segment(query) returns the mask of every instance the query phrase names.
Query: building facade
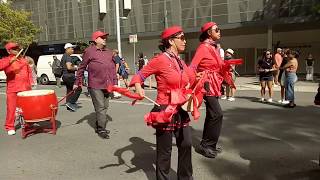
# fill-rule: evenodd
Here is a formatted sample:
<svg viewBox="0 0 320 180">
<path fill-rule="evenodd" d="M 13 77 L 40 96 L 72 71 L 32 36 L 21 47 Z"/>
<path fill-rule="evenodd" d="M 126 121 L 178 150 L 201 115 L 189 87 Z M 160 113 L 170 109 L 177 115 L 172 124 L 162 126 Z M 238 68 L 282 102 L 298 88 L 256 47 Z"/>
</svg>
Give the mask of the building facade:
<svg viewBox="0 0 320 180">
<path fill-rule="evenodd" d="M 129 43 L 128 35 L 133 34 L 138 34 L 138 41 L 135 45 L 137 53 L 142 52 L 149 58 L 158 52 L 159 35 L 164 28 L 173 25 L 181 25 L 186 32 L 187 42 L 187 49 L 183 57 L 190 62 L 199 42 L 198 37 L 200 28 L 205 22 L 214 21 L 219 24 L 222 30 L 222 36 L 221 43 L 224 49 L 231 48 L 235 50 L 236 56 L 244 58 L 245 64 L 237 68 L 241 74 L 254 74 L 256 62 L 263 50 L 279 47 L 289 47 L 300 51 L 301 55 L 299 60 L 300 64 L 299 72 L 305 73 L 304 60 L 308 53 L 312 53 L 316 60 L 316 67 L 315 72 L 320 72 L 320 29 L 319 16 L 312 9 L 320 0 L 131 0 L 132 8 L 127 17 L 120 20 L 121 28 L 122 54 L 133 68 L 134 61 L 133 44 Z M 32 21 L 43 30 L 38 37 L 38 45 L 44 48 L 44 53 L 55 53 L 67 42 L 89 42 L 91 33 L 99 29 L 110 33 L 109 44 L 110 48 L 116 48 L 115 0 L 104 0 L 107 11 L 106 13 L 99 13 L 99 0 L 16 0 L 14 4 L 15 8 L 33 12 Z M 120 0 L 121 5 L 124 0 Z"/>
</svg>

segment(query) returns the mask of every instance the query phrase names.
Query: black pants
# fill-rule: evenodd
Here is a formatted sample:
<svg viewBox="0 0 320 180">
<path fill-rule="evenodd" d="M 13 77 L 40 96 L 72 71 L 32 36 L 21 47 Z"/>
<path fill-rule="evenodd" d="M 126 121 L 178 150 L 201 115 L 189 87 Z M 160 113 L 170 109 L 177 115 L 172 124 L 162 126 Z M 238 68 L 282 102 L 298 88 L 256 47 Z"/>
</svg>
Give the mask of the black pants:
<svg viewBox="0 0 320 180">
<path fill-rule="evenodd" d="M 191 139 L 191 131 L 189 126 L 177 129 L 174 131 L 168 131 L 157 129 L 156 132 L 157 154 L 156 167 L 156 172 L 157 180 L 169 180 L 169 176 L 171 161 L 172 143 L 172 139 L 173 133 L 176 138 L 176 142 L 178 149 L 178 168 L 177 172 L 178 180 L 193 180 L 192 174 L 193 174 L 192 166 L 191 151 L 192 144 Z"/>
<path fill-rule="evenodd" d="M 75 75 L 71 74 L 64 74 L 62 77 L 63 80 L 66 86 L 67 91 L 66 94 L 70 93 L 73 89 L 73 87 L 75 80 L 76 80 Z M 82 91 L 82 90 L 83 89 L 79 88 L 77 89 L 76 89 L 74 93 L 73 93 L 69 96 L 66 98 L 66 102 L 69 103 L 75 104 L 77 101 Z"/>
<path fill-rule="evenodd" d="M 205 96 L 204 98 L 206 106 L 206 114 L 204 126 L 203 131 L 203 135 L 201 144 L 205 147 L 211 148 L 215 151 L 216 147 L 220 134 L 222 126 L 223 114 L 220 105 L 218 101 L 218 97 L 210 96 Z"/>
</svg>

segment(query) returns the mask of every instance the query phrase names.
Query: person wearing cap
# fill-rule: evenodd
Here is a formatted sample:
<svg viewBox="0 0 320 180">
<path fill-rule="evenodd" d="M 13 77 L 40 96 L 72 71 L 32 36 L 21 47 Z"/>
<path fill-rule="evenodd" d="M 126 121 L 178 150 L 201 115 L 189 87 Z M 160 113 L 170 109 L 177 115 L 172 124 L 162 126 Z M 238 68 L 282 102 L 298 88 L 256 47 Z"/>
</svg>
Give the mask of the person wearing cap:
<svg viewBox="0 0 320 180">
<path fill-rule="evenodd" d="M 223 114 L 217 97 L 221 96 L 221 85 L 224 80 L 233 87 L 234 87 L 230 73 L 230 66 L 224 63 L 224 62 L 220 56 L 219 49 L 217 49 L 216 41 L 220 39 L 221 35 L 220 30 L 217 24 L 213 22 L 208 22 L 201 27 L 200 44 L 197 49 L 195 54 L 189 67 L 195 71 L 199 74 L 203 74 L 201 83 L 202 82 L 201 86 L 204 93 L 203 99 L 205 100 L 206 108 L 206 114 L 203 132 L 202 140 L 199 146 L 195 148 L 196 152 L 206 157 L 211 158 L 215 158 L 220 150 L 221 152 L 221 147 L 217 146 L 218 141 L 222 125 Z"/>
<path fill-rule="evenodd" d="M 85 49 L 83 56 L 83 60 L 79 67 L 79 69 L 77 72 L 77 79 L 74 88 L 82 86 L 84 76 L 84 72 L 87 68 L 88 74 L 88 89 L 92 100 L 96 115 L 96 123 L 95 131 L 100 137 L 105 139 L 109 139 L 109 135 L 110 131 L 106 130 L 107 120 L 107 112 L 109 105 L 109 100 L 112 94 L 107 91 L 107 86 L 112 85 L 117 85 L 117 79 L 115 66 L 115 62 L 113 56 L 113 51 L 106 47 L 107 38 L 109 34 L 101 31 L 97 31 L 92 34 L 92 40 L 94 43 Z"/>
<path fill-rule="evenodd" d="M 189 125 L 190 119 L 188 113 L 181 108 L 182 104 L 186 101 L 186 97 L 182 93 L 192 81 L 192 73 L 188 69 L 184 61 L 180 59 L 179 54 L 185 50 L 186 42 L 182 28 L 178 26 L 173 26 L 164 30 L 161 35 L 161 44 L 158 46 L 162 53 L 154 57 L 139 71 L 133 77 L 130 83 L 130 86 L 135 86 L 135 90 L 141 97 L 145 97 L 145 93 L 141 86 L 147 77 L 154 74 L 157 82 L 157 97 L 156 101 L 160 106 L 155 105 L 151 112 L 145 115 L 145 122 L 150 126 L 156 129 L 156 179 L 163 180 L 168 180 L 171 162 L 172 140 L 173 134 L 176 138 L 176 142 L 178 149 L 178 162 L 177 179 L 184 180 L 193 180 L 193 174 L 191 158 L 191 131 Z"/>
<path fill-rule="evenodd" d="M 79 88 L 75 89 L 73 93 L 70 93 L 73 91 L 73 87 L 76 79 L 75 73 L 78 69 L 77 65 L 73 60 L 71 56 L 74 52 L 74 47 L 76 47 L 77 46 L 70 44 L 72 43 L 66 43 L 64 47 L 65 51 L 61 59 L 62 73 L 62 79 L 64 83 L 66 86 L 66 93 L 67 95 L 66 100 L 66 104 L 65 104 L 68 110 L 71 111 L 75 112 L 77 109 L 77 105 L 76 103 L 83 89 Z"/>
<path fill-rule="evenodd" d="M 10 42 L 5 45 L 5 47 L 9 55 L 5 57 L 0 60 L 0 71 L 4 70 L 7 78 L 6 80 L 7 84 L 6 95 L 7 93 L 7 107 L 6 118 L 5 129 L 9 135 L 15 135 L 15 116 L 17 96 L 18 92 L 29 90 L 31 90 L 32 84 L 33 84 L 32 71 L 28 63 L 28 60 L 20 56 L 16 57 L 20 50 L 18 43 Z"/>
<path fill-rule="evenodd" d="M 236 90 L 235 88 L 231 88 L 231 86 L 227 84 L 226 87 L 226 98 L 227 100 L 232 102 L 235 101 L 234 94 L 235 96 L 235 90 Z M 234 51 L 232 49 L 228 48 L 225 52 L 225 56 L 224 60 L 227 61 L 231 59 L 233 59 L 234 53 Z M 235 82 L 236 76 L 236 74 L 235 65 L 232 65 L 230 69 L 231 75 L 232 73 L 232 78 L 233 82 Z"/>
</svg>

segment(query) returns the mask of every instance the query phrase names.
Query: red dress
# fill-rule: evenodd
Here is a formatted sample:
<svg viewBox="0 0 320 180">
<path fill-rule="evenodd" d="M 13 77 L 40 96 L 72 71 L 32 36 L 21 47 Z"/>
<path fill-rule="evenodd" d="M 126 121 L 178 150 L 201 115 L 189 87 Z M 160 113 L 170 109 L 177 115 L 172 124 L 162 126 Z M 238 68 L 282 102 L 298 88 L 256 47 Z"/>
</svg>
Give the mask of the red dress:
<svg viewBox="0 0 320 180">
<path fill-rule="evenodd" d="M 216 46 L 214 41 L 207 39 L 199 45 L 193 58 L 191 63 L 190 68 L 195 70 L 197 72 L 205 72 L 206 75 L 204 77 L 203 82 L 208 82 L 209 84 L 208 91 L 204 90 L 204 84 L 203 84 L 198 87 L 201 87 L 206 96 L 221 96 L 221 91 L 220 91 L 223 80 L 226 80 L 228 84 L 230 84 L 233 88 L 234 86 L 229 69 L 231 69 L 224 62 L 221 58 L 219 53 L 215 46 Z"/>
<path fill-rule="evenodd" d="M 174 127 L 179 127 L 187 125 L 190 120 L 187 112 L 181 109 L 181 105 L 187 100 L 185 94 L 185 88 L 188 84 L 193 82 L 195 77 L 194 73 L 190 71 L 186 64 L 172 53 L 168 52 L 164 52 L 150 60 L 147 65 L 142 68 L 132 79 L 129 86 L 132 86 L 136 83 L 142 83 L 150 75 L 154 74 L 157 84 L 157 97 L 156 102 L 162 106 L 158 107 L 156 105 L 153 110 L 145 116 L 145 120 L 147 124 L 157 128 L 161 126 L 162 129 L 169 130 L 173 130 Z M 179 118 L 172 117 L 176 114 L 180 114 Z"/>
</svg>

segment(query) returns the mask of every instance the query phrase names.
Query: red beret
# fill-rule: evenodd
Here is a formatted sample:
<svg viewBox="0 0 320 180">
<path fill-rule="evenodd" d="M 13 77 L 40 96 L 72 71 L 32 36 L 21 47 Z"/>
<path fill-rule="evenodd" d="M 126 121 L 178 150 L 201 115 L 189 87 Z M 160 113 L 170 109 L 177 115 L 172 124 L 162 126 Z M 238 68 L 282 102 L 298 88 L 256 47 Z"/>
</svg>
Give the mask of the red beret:
<svg viewBox="0 0 320 180">
<path fill-rule="evenodd" d="M 205 32 L 210 28 L 215 25 L 218 25 L 214 22 L 208 22 L 204 24 L 201 28 L 201 33 Z"/>
<path fill-rule="evenodd" d="M 165 39 L 179 32 L 183 32 L 182 28 L 179 26 L 174 26 L 167 28 L 163 31 L 161 35 L 161 39 Z"/>
<path fill-rule="evenodd" d="M 101 31 L 97 31 L 93 33 L 92 36 L 92 41 L 94 41 L 99 37 L 108 36 L 109 34 L 110 33 L 106 33 Z"/>
<path fill-rule="evenodd" d="M 20 46 L 16 43 L 12 42 L 8 42 L 5 46 L 5 49 L 8 51 L 16 47 L 18 47 Z"/>
</svg>

